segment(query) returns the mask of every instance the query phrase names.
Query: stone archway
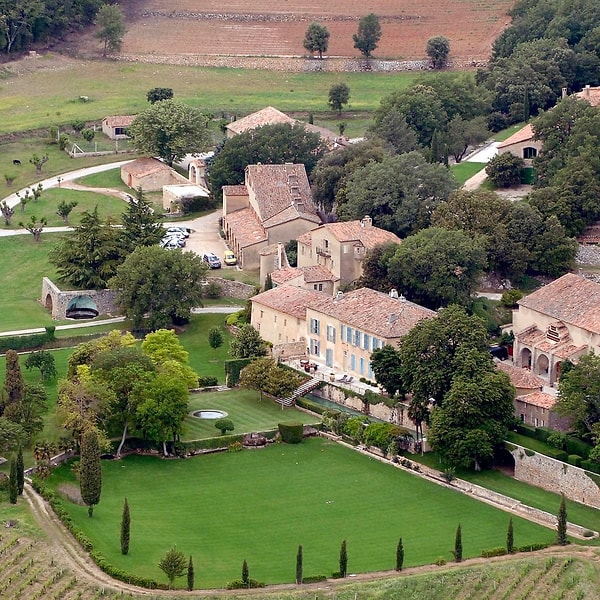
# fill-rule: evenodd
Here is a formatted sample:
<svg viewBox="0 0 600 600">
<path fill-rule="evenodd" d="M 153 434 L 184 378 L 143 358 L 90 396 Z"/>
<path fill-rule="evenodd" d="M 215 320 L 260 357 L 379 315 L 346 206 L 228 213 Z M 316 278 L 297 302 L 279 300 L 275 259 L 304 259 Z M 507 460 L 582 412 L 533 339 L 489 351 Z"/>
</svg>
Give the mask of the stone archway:
<svg viewBox="0 0 600 600">
<path fill-rule="evenodd" d="M 547 376 L 549 372 L 549 361 L 548 357 L 544 354 L 540 354 L 536 361 L 536 366 L 535 370 L 536 374 L 543 376 Z"/>
<path fill-rule="evenodd" d="M 553 382 L 557 382 L 560 380 L 560 376 L 562 365 L 562 361 L 558 361 L 553 367 L 551 381 Z"/>
<path fill-rule="evenodd" d="M 52 314 L 53 308 L 53 302 L 52 297 L 50 293 L 49 292 L 46 296 L 44 303 L 46 309 Z"/>
<path fill-rule="evenodd" d="M 530 369 L 532 364 L 532 355 L 531 351 L 527 348 L 523 348 L 520 353 L 520 365 L 522 368 L 526 368 Z"/>
<path fill-rule="evenodd" d="M 511 477 L 514 477 L 515 467 L 515 459 L 513 455 L 506 447 L 503 446 L 496 449 L 494 456 L 493 464 L 494 468 Z"/>
</svg>

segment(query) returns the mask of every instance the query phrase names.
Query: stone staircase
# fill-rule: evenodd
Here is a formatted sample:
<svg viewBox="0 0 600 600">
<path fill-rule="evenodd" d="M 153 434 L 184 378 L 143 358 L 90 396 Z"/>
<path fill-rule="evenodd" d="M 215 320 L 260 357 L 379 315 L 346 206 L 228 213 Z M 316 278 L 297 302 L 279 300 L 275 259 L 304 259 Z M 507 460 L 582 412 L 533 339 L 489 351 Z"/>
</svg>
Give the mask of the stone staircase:
<svg viewBox="0 0 600 600">
<path fill-rule="evenodd" d="M 283 406 L 281 407 L 288 407 L 293 406 L 298 398 L 303 396 L 316 388 L 321 382 L 321 380 L 316 378 L 311 378 L 298 387 L 293 393 L 290 397 L 282 399 L 275 400 Z"/>
</svg>

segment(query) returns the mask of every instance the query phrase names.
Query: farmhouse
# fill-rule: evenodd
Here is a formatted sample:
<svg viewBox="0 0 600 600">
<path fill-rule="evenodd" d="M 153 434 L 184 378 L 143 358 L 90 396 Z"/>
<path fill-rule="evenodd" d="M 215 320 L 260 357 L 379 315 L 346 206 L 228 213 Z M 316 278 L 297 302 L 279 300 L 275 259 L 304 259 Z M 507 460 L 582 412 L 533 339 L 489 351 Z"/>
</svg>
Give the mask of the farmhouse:
<svg viewBox="0 0 600 600">
<path fill-rule="evenodd" d="M 567 274 L 518 301 L 518 310 L 513 312 L 514 354 L 515 365 L 529 369 L 544 380 L 548 384 L 554 384 L 559 380 L 561 363 L 567 359 L 575 363 L 579 357 L 592 351 L 600 353 L 600 285 L 575 274 Z"/>
<path fill-rule="evenodd" d="M 102 129 L 103 133 L 113 140 L 124 139 L 128 139 L 129 137 L 126 132 L 127 128 L 131 125 L 135 118 L 135 115 L 129 115 L 127 116 L 111 116 L 105 117 L 102 121 Z"/>
<path fill-rule="evenodd" d="M 245 171 L 245 186 L 223 186 L 223 230 L 229 246 L 237 256 L 239 264 L 247 269 L 259 269 L 260 251 L 270 244 L 289 241 L 297 238 L 320 223 L 313 201 L 304 165 L 298 164 L 285 164 L 283 165 L 249 165 Z"/>
<path fill-rule="evenodd" d="M 377 227 L 373 226 L 371 217 L 367 215 L 363 219 L 345 222 L 327 223 L 309 231 L 298 238 L 298 267 L 320 266 L 329 271 L 336 282 L 337 286 L 351 283 L 357 280 L 362 274 L 362 264 L 369 251 L 379 245 L 394 243 L 400 245 L 401 239 L 393 233 Z"/>
<path fill-rule="evenodd" d="M 531 167 L 534 159 L 542 149 L 543 144 L 541 140 L 535 140 L 533 126 L 528 124 L 508 138 L 498 146 L 498 154 L 510 153 L 523 159 L 527 167 Z"/>
<path fill-rule="evenodd" d="M 158 159 L 153 158 L 143 157 L 124 164 L 121 168 L 121 180 L 129 187 L 133 189 L 141 188 L 145 191 L 155 191 L 162 190 L 163 186 L 168 185 L 186 184 L 189 183 L 186 178 L 180 175 L 170 167 Z"/>
<path fill-rule="evenodd" d="M 260 333 L 263 338 L 273 344 L 275 353 L 279 358 L 308 354 L 312 361 L 328 368 L 342 371 L 356 377 L 373 377 L 370 359 L 371 352 L 385 344 L 394 345 L 422 319 L 434 317 L 435 312 L 407 300 L 393 290 L 389 295 L 367 288 L 363 288 L 345 293 L 339 292 L 333 297 L 313 290 L 287 285 L 282 285 L 252 297 L 252 324 Z"/>
</svg>

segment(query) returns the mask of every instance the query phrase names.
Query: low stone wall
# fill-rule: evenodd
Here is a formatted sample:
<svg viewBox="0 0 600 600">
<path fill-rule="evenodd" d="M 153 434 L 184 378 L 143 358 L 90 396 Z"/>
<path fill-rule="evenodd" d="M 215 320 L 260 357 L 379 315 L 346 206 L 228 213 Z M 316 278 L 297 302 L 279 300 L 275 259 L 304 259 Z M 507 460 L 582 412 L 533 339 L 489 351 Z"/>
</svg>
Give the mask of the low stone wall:
<svg viewBox="0 0 600 600">
<path fill-rule="evenodd" d="M 116 306 L 115 297 L 115 291 L 109 290 L 61 291 L 49 278 L 44 277 L 42 285 L 41 302 L 49 311 L 53 319 L 58 320 L 62 320 L 66 319 L 66 310 L 69 303 L 72 299 L 78 296 L 86 296 L 92 299 L 96 305 L 97 309 L 101 315 L 118 315 L 119 312 Z"/>
<path fill-rule="evenodd" d="M 208 277 L 209 282 L 214 282 L 221 286 L 221 296 L 240 299 L 247 299 L 255 295 L 256 291 L 255 286 L 236 281 L 230 280 L 220 277 Z"/>
<path fill-rule="evenodd" d="M 507 443 L 515 462 L 514 478 L 550 491 L 563 494 L 570 499 L 600 509 L 600 488 L 593 478 L 600 477 L 589 474 L 583 469 L 570 465 L 517 445 L 511 443 Z"/>
</svg>

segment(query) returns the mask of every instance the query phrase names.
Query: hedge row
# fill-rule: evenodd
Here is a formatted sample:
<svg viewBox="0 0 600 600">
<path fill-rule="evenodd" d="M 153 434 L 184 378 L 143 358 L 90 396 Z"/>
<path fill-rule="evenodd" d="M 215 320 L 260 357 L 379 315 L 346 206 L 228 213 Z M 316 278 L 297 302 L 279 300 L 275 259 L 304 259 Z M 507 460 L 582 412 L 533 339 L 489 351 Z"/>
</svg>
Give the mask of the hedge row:
<svg viewBox="0 0 600 600">
<path fill-rule="evenodd" d="M 569 455 L 578 455 L 584 459 L 588 458 L 591 448 L 589 444 L 584 441 L 570 435 L 565 435 L 565 451 L 559 450 L 547 452 L 547 455 L 567 463 Z M 518 423 L 516 430 L 519 434 L 547 443 L 548 438 L 554 431 L 546 428 L 529 426 L 522 423 Z"/>
<path fill-rule="evenodd" d="M 47 327 L 44 333 L 16 336 L 8 336 L 0 338 L 0 353 L 4 353 L 8 350 L 16 350 L 14 351 L 40 349 L 44 347 L 47 343 L 55 340 L 55 327 Z"/>
<path fill-rule="evenodd" d="M 531 552 L 544 549 L 551 545 L 547 543 L 537 543 L 518 547 L 514 549 L 514 552 Z M 507 555 L 507 551 L 505 547 L 498 547 L 493 549 L 483 550 L 481 556 L 485 558 L 488 558 Z"/>
<path fill-rule="evenodd" d="M 282 442 L 292 444 L 297 444 L 302 442 L 303 438 L 303 423 L 279 423 L 278 427 Z"/>
<path fill-rule="evenodd" d="M 40 494 L 49 504 L 57 516 L 66 528 L 73 536 L 85 551 L 89 553 L 91 558 L 99 568 L 110 576 L 126 583 L 150 589 L 169 589 L 166 584 L 159 583 L 152 579 L 133 575 L 109 563 L 99 552 L 95 551 L 92 541 L 73 523 L 69 514 L 60 501 L 57 495 L 46 487 L 38 478 L 33 478 L 32 482 L 32 486 L 36 492 Z"/>
<path fill-rule="evenodd" d="M 254 359 L 248 358 L 242 359 L 234 359 L 225 361 L 225 366 L 226 380 L 228 385 L 232 387 L 236 386 L 239 382 L 240 374 L 241 370 L 249 364 Z"/>
<path fill-rule="evenodd" d="M 305 409 L 315 413 L 321 415 L 332 409 L 328 409 L 320 405 L 305 398 L 299 398 L 295 401 L 297 406 Z"/>
</svg>

